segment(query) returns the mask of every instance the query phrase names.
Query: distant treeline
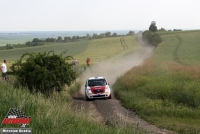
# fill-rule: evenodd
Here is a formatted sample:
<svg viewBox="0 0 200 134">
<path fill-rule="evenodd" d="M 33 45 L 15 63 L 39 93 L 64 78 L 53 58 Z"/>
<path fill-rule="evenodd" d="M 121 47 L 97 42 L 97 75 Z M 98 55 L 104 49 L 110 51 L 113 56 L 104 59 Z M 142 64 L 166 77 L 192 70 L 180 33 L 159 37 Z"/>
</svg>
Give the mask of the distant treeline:
<svg viewBox="0 0 200 134">
<path fill-rule="evenodd" d="M 182 31 L 182 29 L 179 29 L 167 30 L 165 28 L 161 28 L 156 31 Z"/>
<path fill-rule="evenodd" d="M 34 38 L 32 41 L 26 42 L 27 47 L 28 46 L 34 46 L 43 45 L 45 41 L 46 42 L 51 42 L 62 43 L 71 42 L 87 39 L 97 39 L 109 37 L 114 37 L 123 36 L 121 35 L 117 35 L 117 33 L 113 33 L 113 35 L 111 32 L 108 32 L 99 34 L 94 33 L 92 36 L 88 34 L 85 35 L 87 36 L 81 36 L 83 37 L 78 36 L 74 36 L 70 37 L 70 36 L 62 38 L 61 36 L 58 36 L 58 38 L 50 38 L 42 39 Z M 127 36 L 131 36 L 135 34 L 135 32 L 134 31 L 130 31 L 125 35 Z"/>
<path fill-rule="evenodd" d="M 105 38 L 110 37 L 127 36 L 131 36 L 135 35 L 135 32 L 130 30 L 126 35 L 118 35 L 118 34 L 114 32 L 115 33 L 108 32 L 99 34 L 95 33 L 92 35 L 86 34 L 86 36 L 75 36 L 69 37 L 71 36 L 65 37 L 58 36 L 57 38 L 47 38 L 43 39 L 35 38 L 31 41 L 29 41 L 24 44 L 8 44 L 5 46 L 0 47 L 0 50 L 11 49 L 19 48 L 24 47 L 39 46 L 44 45 L 48 43 L 64 43 L 78 41 L 82 40 L 86 40 Z"/>
</svg>

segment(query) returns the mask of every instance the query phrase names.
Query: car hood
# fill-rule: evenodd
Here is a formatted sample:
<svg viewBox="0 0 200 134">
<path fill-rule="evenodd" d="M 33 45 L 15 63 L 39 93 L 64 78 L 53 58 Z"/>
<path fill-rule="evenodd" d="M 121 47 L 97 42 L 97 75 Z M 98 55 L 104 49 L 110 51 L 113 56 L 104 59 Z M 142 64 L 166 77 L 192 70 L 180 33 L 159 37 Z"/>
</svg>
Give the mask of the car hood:
<svg viewBox="0 0 200 134">
<path fill-rule="evenodd" d="M 104 93 L 105 93 L 106 86 L 91 86 L 90 88 L 93 94 Z"/>
</svg>

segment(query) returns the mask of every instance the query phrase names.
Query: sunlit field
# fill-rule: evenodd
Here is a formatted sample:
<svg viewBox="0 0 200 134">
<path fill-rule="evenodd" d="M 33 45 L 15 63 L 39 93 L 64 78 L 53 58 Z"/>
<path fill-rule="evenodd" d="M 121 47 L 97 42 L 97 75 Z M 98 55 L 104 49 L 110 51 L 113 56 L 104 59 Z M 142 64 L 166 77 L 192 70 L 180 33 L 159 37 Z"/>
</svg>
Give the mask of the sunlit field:
<svg viewBox="0 0 200 134">
<path fill-rule="evenodd" d="M 138 49 L 139 47 L 136 41 L 135 37 L 131 36 L 127 36 L 123 38 L 127 41 L 125 43 L 127 47 L 125 50 L 120 41 L 120 39 L 122 37 L 107 38 L 92 40 L 88 45 L 86 51 L 85 51 L 82 53 L 75 55 L 74 58 L 76 58 L 79 62 L 81 64 L 85 64 L 86 58 L 89 57 L 91 61 L 91 63 L 95 63 L 100 61 L 105 60 L 112 57 L 117 56 L 117 55 L 125 52 L 126 53 L 135 49 Z"/>
<path fill-rule="evenodd" d="M 22 54 L 27 53 L 38 52 L 42 52 L 46 51 L 47 52 L 52 50 L 57 54 L 61 54 L 64 50 L 68 50 L 66 54 L 72 56 L 77 59 L 80 64 L 85 64 L 85 61 L 88 56 L 91 60 L 92 64 L 105 59 L 118 55 L 118 54 L 130 51 L 139 47 L 139 46 L 134 44 L 136 44 L 135 36 L 134 38 L 130 36 L 127 36 L 123 38 L 126 40 L 125 44 L 126 44 L 128 48 L 124 49 L 120 41 L 120 37 L 107 38 L 90 40 L 84 40 L 75 42 L 59 43 L 47 43 L 47 44 L 43 46 L 29 47 L 6 50 L 0 50 L 0 61 L 3 61 L 3 59 L 7 59 L 9 63 L 18 60 L 21 56 Z"/>
<path fill-rule="evenodd" d="M 122 77 L 117 80 L 114 86 L 116 96 L 121 100 L 126 107 L 136 112 L 140 116 L 149 122 L 157 126 L 168 129 L 173 130 L 179 133 L 189 134 L 193 133 L 195 134 L 200 132 L 200 59 L 199 61 L 200 53 L 199 54 L 200 49 L 199 45 L 200 39 L 200 32 L 183 32 L 176 34 L 168 34 L 162 35 L 163 42 L 154 50 L 153 55 L 140 66 L 134 68 L 128 72 Z"/>
</svg>

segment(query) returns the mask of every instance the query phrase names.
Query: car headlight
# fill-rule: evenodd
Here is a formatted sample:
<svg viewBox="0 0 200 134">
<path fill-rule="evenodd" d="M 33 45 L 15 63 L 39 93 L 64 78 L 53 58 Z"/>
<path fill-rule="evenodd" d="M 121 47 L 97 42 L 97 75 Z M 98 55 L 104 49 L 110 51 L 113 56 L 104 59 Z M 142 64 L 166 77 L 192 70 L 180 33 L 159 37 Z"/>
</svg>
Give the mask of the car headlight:
<svg viewBox="0 0 200 134">
<path fill-rule="evenodd" d="M 91 90 L 90 86 L 89 88 L 88 86 L 87 89 L 88 93 L 92 93 Z"/>
<path fill-rule="evenodd" d="M 105 92 L 110 92 L 110 88 L 107 86 L 106 85 Z"/>
</svg>

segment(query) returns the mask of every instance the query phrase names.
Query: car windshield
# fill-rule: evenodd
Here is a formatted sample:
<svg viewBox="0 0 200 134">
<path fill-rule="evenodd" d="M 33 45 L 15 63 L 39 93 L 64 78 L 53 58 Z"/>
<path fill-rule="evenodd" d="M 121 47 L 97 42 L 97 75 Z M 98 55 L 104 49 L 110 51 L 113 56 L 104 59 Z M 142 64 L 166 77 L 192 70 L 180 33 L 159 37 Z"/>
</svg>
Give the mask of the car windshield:
<svg viewBox="0 0 200 134">
<path fill-rule="evenodd" d="M 88 80 L 88 86 L 105 86 L 106 84 L 106 80 L 104 79 L 94 79 L 92 80 Z"/>
</svg>

